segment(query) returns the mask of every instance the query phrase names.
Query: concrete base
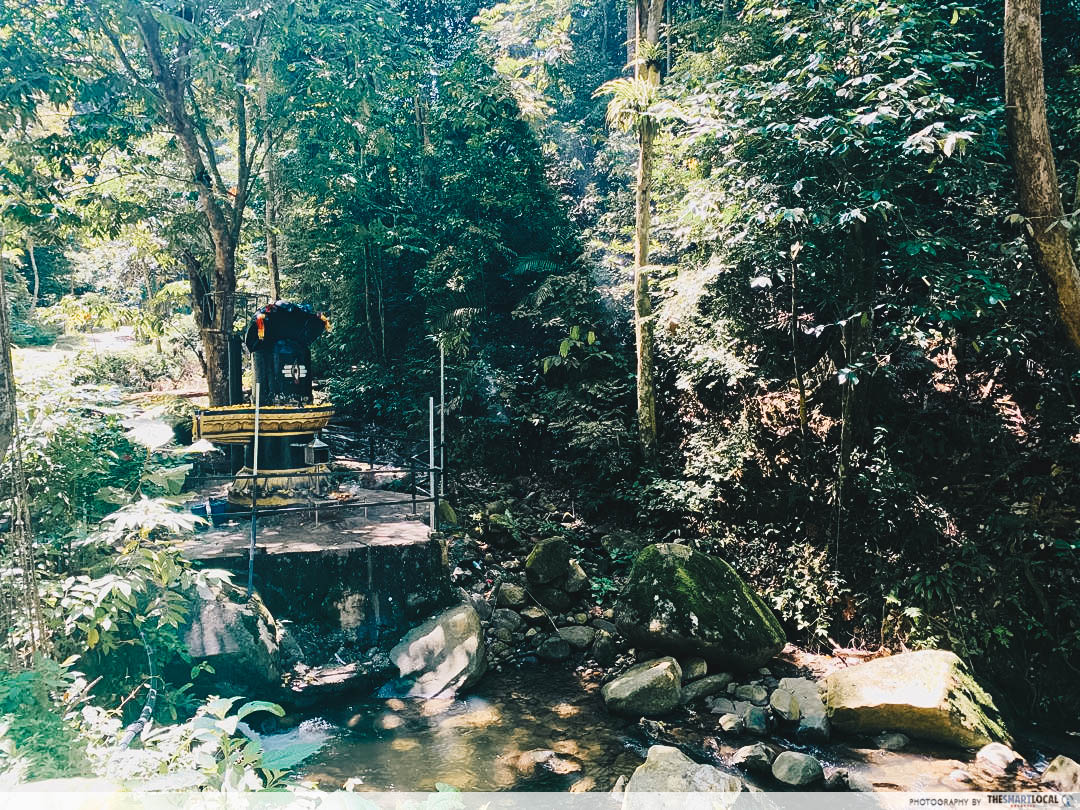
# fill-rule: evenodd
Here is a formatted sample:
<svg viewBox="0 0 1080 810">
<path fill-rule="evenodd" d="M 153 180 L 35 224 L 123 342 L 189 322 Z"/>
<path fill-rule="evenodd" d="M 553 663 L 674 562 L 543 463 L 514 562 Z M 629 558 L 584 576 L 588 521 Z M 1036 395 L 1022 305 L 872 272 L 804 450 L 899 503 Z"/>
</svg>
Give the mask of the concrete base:
<svg viewBox="0 0 1080 810">
<path fill-rule="evenodd" d="M 368 519 L 355 515 L 343 517 L 338 513 L 333 521 L 319 523 L 294 515 L 259 521 L 255 562 L 255 587 L 274 617 L 298 623 L 315 623 L 331 630 L 338 630 L 357 643 L 374 643 L 381 638 L 396 638 L 417 621 L 450 601 L 450 583 L 445 541 L 431 535 L 426 525 L 415 519 Z M 234 582 L 242 586 L 246 583 L 250 526 L 246 523 L 208 532 L 182 545 L 186 557 L 207 567 L 223 568 L 234 572 Z M 388 511 L 400 512 L 400 508 L 386 507 Z"/>
</svg>

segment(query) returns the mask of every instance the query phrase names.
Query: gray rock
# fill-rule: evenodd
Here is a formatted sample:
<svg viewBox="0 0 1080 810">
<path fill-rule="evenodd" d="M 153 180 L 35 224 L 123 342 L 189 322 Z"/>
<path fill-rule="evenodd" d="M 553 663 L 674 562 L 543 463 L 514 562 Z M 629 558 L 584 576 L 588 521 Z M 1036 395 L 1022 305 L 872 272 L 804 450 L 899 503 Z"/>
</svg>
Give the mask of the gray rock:
<svg viewBox="0 0 1080 810">
<path fill-rule="evenodd" d="M 995 742 L 982 747 L 977 753 L 975 758 L 976 762 L 992 773 L 999 775 L 1015 772 L 1024 762 L 1023 757 L 1004 744 Z"/>
<path fill-rule="evenodd" d="M 341 666 L 329 667 L 316 667 L 305 671 L 302 678 L 292 679 L 280 701 L 292 709 L 306 709 L 340 700 L 345 697 L 369 694 L 397 674 L 397 669 L 384 652 L 377 651 L 370 659 Z"/>
<path fill-rule="evenodd" d="M 590 627 L 575 625 L 559 629 L 559 635 L 573 648 L 579 650 L 584 650 L 589 648 L 593 641 L 596 635 L 596 630 Z"/>
<path fill-rule="evenodd" d="M 538 602 L 551 611 L 558 613 L 568 610 L 574 604 L 574 598 L 564 590 L 558 587 L 550 586 L 538 586 L 533 587 L 532 592 Z"/>
<path fill-rule="evenodd" d="M 769 726 L 768 715 L 764 708 L 756 706 L 751 706 L 743 716 L 744 727 L 747 732 L 756 736 L 763 736 L 767 734 Z"/>
<path fill-rule="evenodd" d="M 281 687 L 283 671 L 290 665 L 288 637 L 283 626 L 278 623 L 266 608 L 257 593 L 248 601 L 244 592 L 235 586 L 224 582 L 213 587 L 206 586 L 198 588 L 187 626 L 182 629 L 181 636 L 188 652 L 194 660 L 208 662 L 214 669 L 213 679 L 218 682 L 272 690 Z"/>
<path fill-rule="evenodd" d="M 577 594 L 586 588 L 589 582 L 586 573 L 580 564 L 575 560 L 571 560 L 569 564 L 569 569 L 565 579 L 564 590 L 572 594 Z"/>
<path fill-rule="evenodd" d="M 519 611 L 519 615 L 529 623 L 537 623 L 546 622 L 548 614 L 541 608 L 537 606 L 528 606 L 523 608 Z"/>
<path fill-rule="evenodd" d="M 400 696 L 428 698 L 439 696 L 450 696 L 469 687 L 481 678 L 487 667 L 486 651 L 480 619 L 471 605 L 459 605 L 435 615 L 411 630 L 389 652 L 390 660 L 398 667 L 399 682 L 391 687 L 391 693 Z"/>
<path fill-rule="evenodd" d="M 786 722 L 797 722 L 800 717 L 800 711 L 798 702 L 794 694 L 787 690 L 778 688 L 771 693 L 769 700 L 769 704 L 775 716 Z"/>
<path fill-rule="evenodd" d="M 513 633 L 506 627 L 500 627 L 495 630 L 495 636 L 501 643 L 510 644 L 513 640 Z"/>
<path fill-rule="evenodd" d="M 697 680 L 703 677 L 707 674 L 708 668 L 707 662 L 703 658 L 697 657 L 693 657 L 680 661 L 683 673 L 683 682 L 686 683 Z"/>
<path fill-rule="evenodd" d="M 595 627 L 597 630 L 601 630 L 606 632 L 613 636 L 618 636 L 618 631 L 614 623 L 603 618 L 595 618 L 590 621 L 591 626 Z"/>
<path fill-rule="evenodd" d="M 570 547 L 566 539 L 561 537 L 555 537 L 540 541 L 534 546 L 527 558 L 525 564 L 526 575 L 530 582 L 541 585 L 549 585 L 561 581 L 567 576 L 570 566 Z"/>
<path fill-rule="evenodd" d="M 633 643 L 682 655 L 700 656 L 722 668 L 755 669 L 781 651 L 785 641 L 783 631 L 770 609 L 725 561 L 682 545 L 669 543 L 649 546 L 637 556 L 617 604 L 617 624 L 621 632 Z"/>
<path fill-rule="evenodd" d="M 497 606 L 503 608 L 519 608 L 523 606 L 527 603 L 527 594 L 525 588 L 517 584 L 504 582 L 499 588 L 496 600 Z"/>
<path fill-rule="evenodd" d="M 814 757 L 797 752 L 787 751 L 778 755 L 772 764 L 772 774 L 778 781 L 791 786 L 800 787 L 812 784 L 822 780 L 824 776 L 823 770 L 819 762 Z"/>
<path fill-rule="evenodd" d="M 636 716 L 654 716 L 666 714 L 679 705 L 681 682 L 681 670 L 677 661 L 669 656 L 636 665 L 602 687 L 601 694 L 609 711 Z"/>
<path fill-rule="evenodd" d="M 755 743 L 738 749 L 731 757 L 730 764 L 743 769 L 758 773 L 771 773 L 771 765 L 775 758 L 772 749 L 762 743 Z"/>
<path fill-rule="evenodd" d="M 492 614 L 492 622 L 495 628 L 504 628 L 514 632 L 524 628 L 525 622 L 517 612 L 506 608 L 496 608 Z"/>
<path fill-rule="evenodd" d="M 785 678 L 780 680 L 779 687 L 793 694 L 798 705 L 800 716 L 796 735 L 806 740 L 827 741 L 830 734 L 830 724 L 818 685 L 812 680 L 805 678 Z"/>
<path fill-rule="evenodd" d="M 850 789 L 848 770 L 836 768 L 826 773 L 824 787 L 828 791 L 846 791 Z"/>
<path fill-rule="evenodd" d="M 974 784 L 974 778 L 966 771 L 962 769 L 953 769 L 943 781 L 947 784 L 951 782 L 961 785 L 969 785 Z"/>
<path fill-rule="evenodd" d="M 735 714 L 724 714 L 719 719 L 719 727 L 724 731 L 731 733 L 739 733 L 743 730 L 745 725 L 743 718 Z"/>
<path fill-rule="evenodd" d="M 609 666 L 616 661 L 617 652 L 613 635 L 603 630 L 597 630 L 591 650 L 591 655 L 596 662 L 602 666 Z"/>
<path fill-rule="evenodd" d="M 882 750 L 891 751 L 897 751 L 902 749 L 908 745 L 910 741 L 908 737 L 902 733 L 883 733 L 875 737 L 874 741 L 876 746 Z"/>
<path fill-rule="evenodd" d="M 694 681 L 684 684 L 681 690 L 680 703 L 684 705 L 688 704 L 708 696 L 714 695 L 724 690 L 731 677 L 729 673 L 718 673 L 718 674 L 704 677 Z"/>
<path fill-rule="evenodd" d="M 463 588 L 459 587 L 456 590 L 460 601 L 471 604 L 483 621 L 489 619 L 494 608 L 492 602 L 488 600 L 480 593 L 472 593 Z"/>
<path fill-rule="evenodd" d="M 769 696 L 767 689 L 760 685 L 751 684 L 749 685 L 740 685 L 735 691 L 735 697 L 740 700 L 748 701 L 759 706 L 763 706 L 768 702 Z"/>
<path fill-rule="evenodd" d="M 1062 754 L 1053 759 L 1042 775 L 1040 781 L 1044 784 L 1066 793 L 1080 793 L 1080 764 Z"/>
<path fill-rule="evenodd" d="M 551 635 L 542 640 L 537 647 L 537 655 L 545 660 L 556 661 L 562 661 L 569 657 L 571 653 L 571 646 L 564 638 L 558 635 Z"/>
<path fill-rule="evenodd" d="M 514 769 L 518 775 L 526 777 L 533 776 L 542 771 L 562 775 L 581 772 L 582 768 L 581 762 L 567 756 L 561 755 L 550 749 L 532 749 L 516 755 L 503 755 L 502 761 Z"/>
<path fill-rule="evenodd" d="M 625 787 L 623 810 L 669 810 L 682 810 L 691 797 L 686 794 L 709 792 L 739 793 L 743 787 L 741 779 L 714 766 L 696 763 L 676 748 L 654 744 L 649 750 L 645 762 L 636 769 Z M 657 794 L 682 794 L 675 796 L 666 796 Z M 710 803 L 704 806 L 714 806 Z"/>
<path fill-rule="evenodd" d="M 928 649 L 877 659 L 830 673 L 823 681 L 829 718 L 834 726 L 853 733 L 873 733 L 883 728 L 903 732 L 913 736 L 963 748 L 977 748 L 995 741 L 1009 742 L 1008 732 L 990 695 L 980 686 L 961 659 L 954 652 Z"/>
<path fill-rule="evenodd" d="M 705 703 L 713 714 L 730 714 L 728 713 L 738 714 L 734 702 L 725 697 L 711 697 Z"/>
</svg>

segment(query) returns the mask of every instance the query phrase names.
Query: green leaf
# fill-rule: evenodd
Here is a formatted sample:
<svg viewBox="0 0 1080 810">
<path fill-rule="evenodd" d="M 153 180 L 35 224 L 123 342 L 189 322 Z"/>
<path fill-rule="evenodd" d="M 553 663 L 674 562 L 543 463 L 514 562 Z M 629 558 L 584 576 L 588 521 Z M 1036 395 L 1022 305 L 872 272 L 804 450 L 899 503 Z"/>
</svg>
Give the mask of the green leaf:
<svg viewBox="0 0 1080 810">
<path fill-rule="evenodd" d="M 241 706 L 236 713 L 237 719 L 243 719 L 254 712 L 265 711 L 279 717 L 285 716 L 285 711 L 281 706 L 275 703 L 267 701 L 249 701 Z"/>
</svg>

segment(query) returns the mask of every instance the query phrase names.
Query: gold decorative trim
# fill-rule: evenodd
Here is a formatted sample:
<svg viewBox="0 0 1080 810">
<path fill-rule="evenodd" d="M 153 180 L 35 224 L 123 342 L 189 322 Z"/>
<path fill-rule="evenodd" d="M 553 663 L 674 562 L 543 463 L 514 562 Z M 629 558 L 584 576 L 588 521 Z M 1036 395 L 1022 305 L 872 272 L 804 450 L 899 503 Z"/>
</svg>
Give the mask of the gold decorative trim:
<svg viewBox="0 0 1080 810">
<path fill-rule="evenodd" d="M 246 443 L 253 440 L 255 428 L 255 408 L 248 405 L 219 406 L 196 410 L 193 420 L 193 434 L 196 439 L 204 439 L 221 443 Z M 259 436 L 289 436 L 311 434 L 327 426 L 334 412 L 333 406 L 327 405 L 309 406 L 268 406 L 259 408 Z"/>
</svg>

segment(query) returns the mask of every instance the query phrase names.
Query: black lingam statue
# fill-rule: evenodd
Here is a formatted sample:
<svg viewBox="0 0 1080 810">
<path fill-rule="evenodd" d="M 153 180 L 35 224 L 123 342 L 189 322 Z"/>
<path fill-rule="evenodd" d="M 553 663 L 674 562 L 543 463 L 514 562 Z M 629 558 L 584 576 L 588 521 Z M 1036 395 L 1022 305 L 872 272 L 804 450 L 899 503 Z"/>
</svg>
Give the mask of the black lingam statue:
<svg viewBox="0 0 1080 810">
<path fill-rule="evenodd" d="M 252 501 L 251 472 L 257 468 L 257 503 L 264 508 L 304 504 L 325 490 L 325 479 L 318 474 L 326 471 L 326 447 L 314 434 L 327 424 L 333 412 L 332 406 L 313 405 L 310 344 L 328 329 L 327 319 L 307 306 L 278 301 L 258 309 L 244 331 L 244 342 L 252 356 L 255 381 L 249 403 L 198 410 L 195 417 L 195 435 L 218 443 L 245 444 L 244 465 L 228 492 L 229 502 L 249 507 Z M 256 403 L 258 412 L 258 439 L 256 443 Z"/>
</svg>

